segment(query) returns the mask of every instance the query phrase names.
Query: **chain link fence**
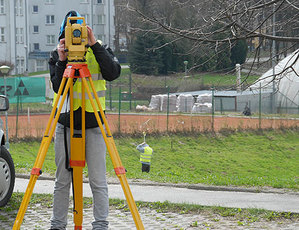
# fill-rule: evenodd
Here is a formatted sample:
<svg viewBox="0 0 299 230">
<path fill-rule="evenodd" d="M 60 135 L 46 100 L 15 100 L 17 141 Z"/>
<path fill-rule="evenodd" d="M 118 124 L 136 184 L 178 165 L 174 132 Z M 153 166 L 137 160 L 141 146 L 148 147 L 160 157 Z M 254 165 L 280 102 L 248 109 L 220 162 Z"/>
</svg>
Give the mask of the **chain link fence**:
<svg viewBox="0 0 299 230">
<path fill-rule="evenodd" d="M 179 84 L 172 82 L 170 77 L 154 77 L 150 78 L 145 76 L 133 80 L 131 75 L 128 75 L 126 80 L 110 83 L 107 93 L 107 102 L 108 114 L 113 114 L 114 118 L 109 123 L 115 126 L 114 130 L 119 133 L 154 132 L 190 132 L 219 131 L 227 129 L 235 130 L 238 129 L 267 129 L 294 128 L 299 125 L 299 104 L 284 97 L 280 93 L 262 89 L 253 91 L 247 90 L 216 90 L 215 87 L 204 87 L 204 82 L 201 83 L 203 89 L 196 91 L 191 87 L 187 87 L 193 82 L 182 76 L 182 80 Z M 152 84 L 147 81 L 156 81 Z M 188 91 L 180 91 L 185 88 Z"/>
<path fill-rule="evenodd" d="M 178 132 L 218 132 L 222 130 L 240 130 L 263 129 L 296 128 L 299 124 L 299 102 L 293 101 L 278 92 L 274 92 L 261 89 L 253 91 L 231 87 L 230 90 L 221 90 L 222 86 L 218 84 L 208 85 L 203 78 L 195 78 L 193 76 L 167 77 L 134 76 L 127 74 L 112 82 L 107 82 L 106 101 L 106 114 L 111 131 L 115 134 L 139 134 L 143 132 L 151 133 Z M 41 137 L 46 127 L 51 109 L 51 99 L 43 103 L 24 103 L 17 106 L 13 104 L 8 112 L 9 116 L 8 124 L 10 137 L 36 136 Z M 227 84 L 233 85 L 234 81 L 225 80 Z M 3 130 L 6 127 L 4 121 Z"/>
</svg>

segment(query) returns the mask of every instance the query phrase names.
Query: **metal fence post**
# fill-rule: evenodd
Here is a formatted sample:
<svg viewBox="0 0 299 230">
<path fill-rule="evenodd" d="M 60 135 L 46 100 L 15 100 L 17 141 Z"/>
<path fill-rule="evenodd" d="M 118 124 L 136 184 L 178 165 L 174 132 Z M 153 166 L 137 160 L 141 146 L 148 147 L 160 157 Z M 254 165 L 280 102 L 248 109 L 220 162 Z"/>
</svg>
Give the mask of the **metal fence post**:
<svg viewBox="0 0 299 230">
<path fill-rule="evenodd" d="M 188 110 L 187 105 L 188 101 L 186 96 L 185 99 L 185 111 L 187 114 Z"/>
<path fill-rule="evenodd" d="M 220 98 L 220 102 L 221 114 L 223 114 L 223 103 L 222 98 Z"/>
<path fill-rule="evenodd" d="M 8 111 L 5 111 L 5 117 L 6 131 L 6 135 L 5 139 L 6 139 L 5 145 L 8 150 L 9 150 L 9 142 L 8 127 Z M 8 98 L 9 98 L 7 94 L 6 83 L 6 74 L 4 74 L 4 95 Z"/>
<path fill-rule="evenodd" d="M 129 77 L 129 101 L 130 99 L 129 104 L 129 109 L 131 112 L 132 108 L 132 76 L 130 72 Z"/>
<path fill-rule="evenodd" d="M 109 82 L 109 96 L 110 106 L 110 110 L 112 110 L 112 84 L 113 83 Z"/>
<path fill-rule="evenodd" d="M 261 129 L 261 116 L 262 104 L 261 106 L 262 101 L 262 97 L 261 94 L 262 96 L 261 89 L 261 83 L 260 83 L 259 98 L 259 129 Z"/>
<path fill-rule="evenodd" d="M 273 40 L 272 41 L 272 70 L 273 74 L 272 85 L 273 92 L 272 93 L 272 112 L 273 114 L 276 113 L 275 108 L 276 103 L 275 96 L 276 87 L 275 86 L 275 69 L 276 47 L 276 43 L 275 39 Z M 274 37 L 276 35 L 275 26 L 276 21 L 275 8 L 275 4 L 273 4 L 273 8 L 272 25 L 272 33 Z"/>
<path fill-rule="evenodd" d="M 120 127 L 121 129 L 120 124 L 120 120 L 121 106 L 121 86 L 119 86 L 119 99 L 118 114 L 118 130 L 119 134 L 121 132 L 120 129 L 121 131 Z"/>
<path fill-rule="evenodd" d="M 167 127 L 166 125 L 167 129 L 167 134 L 168 132 L 169 118 L 169 96 L 170 90 L 168 85 L 167 87 Z"/>
<path fill-rule="evenodd" d="M 17 139 L 18 135 L 18 124 L 19 110 L 19 94 L 17 97 L 17 108 L 16 123 L 16 129 L 15 136 Z"/>
<path fill-rule="evenodd" d="M 214 93 L 214 87 L 212 87 L 212 117 L 211 128 L 214 133 L 214 114 L 215 108 Z"/>
</svg>

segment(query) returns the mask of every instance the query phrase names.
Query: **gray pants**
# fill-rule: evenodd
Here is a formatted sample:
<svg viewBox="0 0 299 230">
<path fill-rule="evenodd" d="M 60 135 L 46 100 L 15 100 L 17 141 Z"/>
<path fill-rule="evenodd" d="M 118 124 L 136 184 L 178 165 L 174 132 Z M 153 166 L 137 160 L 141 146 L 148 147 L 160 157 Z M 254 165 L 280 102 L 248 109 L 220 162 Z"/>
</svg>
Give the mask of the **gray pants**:
<svg viewBox="0 0 299 230">
<path fill-rule="evenodd" d="M 90 186 L 93 194 L 93 206 L 94 222 L 92 223 L 93 229 L 108 229 L 108 221 L 106 221 L 109 210 L 109 206 L 108 189 L 106 179 L 106 146 L 99 127 L 86 130 L 86 160 L 88 168 L 88 174 Z M 66 229 L 69 205 L 70 187 L 72 178 L 71 177 L 71 173 L 65 167 L 64 127 L 58 123 L 56 128 L 55 141 L 55 160 L 57 168 L 56 173 L 56 177 L 54 190 L 53 213 L 51 220 L 51 229 Z M 67 127 L 67 135 L 69 140 L 70 129 Z M 74 133 L 79 133 L 82 131 L 74 130 Z M 68 150 L 70 153 L 70 146 L 68 142 Z"/>
</svg>

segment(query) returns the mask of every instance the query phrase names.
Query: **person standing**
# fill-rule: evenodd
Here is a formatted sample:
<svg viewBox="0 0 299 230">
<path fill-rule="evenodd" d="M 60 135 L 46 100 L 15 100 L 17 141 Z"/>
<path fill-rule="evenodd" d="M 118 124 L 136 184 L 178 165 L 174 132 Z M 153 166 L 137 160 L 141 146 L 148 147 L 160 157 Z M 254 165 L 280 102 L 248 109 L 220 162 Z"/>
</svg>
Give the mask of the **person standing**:
<svg viewBox="0 0 299 230">
<path fill-rule="evenodd" d="M 108 229 L 108 223 L 107 219 L 109 210 L 109 203 L 108 190 L 106 178 L 106 146 L 100 129 L 96 119 L 90 102 L 86 101 L 85 123 L 86 131 L 86 145 L 85 147 L 89 181 L 93 196 L 93 208 L 94 220 L 92 223 L 92 229 Z M 53 213 L 51 219 L 51 229 L 66 229 L 69 205 L 70 187 L 72 179 L 72 174 L 68 164 L 70 144 L 69 142 L 70 132 L 70 114 L 68 109 L 70 100 L 66 98 L 58 120 L 55 132 L 55 162 L 57 167 L 56 174 L 53 203 Z M 94 85 L 104 112 L 105 110 L 105 89 L 106 91 L 105 81 L 112 81 L 120 76 L 121 68 L 118 62 L 110 48 L 103 46 L 100 42 L 96 40 L 93 31 L 91 27 L 87 26 L 88 34 L 88 43 L 89 47 L 86 54 L 86 61 L 93 80 Z M 54 92 L 58 92 L 68 60 L 68 55 L 65 51 L 65 29 L 67 18 L 75 16 L 80 17 L 79 13 L 75 11 L 69 11 L 66 15 L 61 25 L 59 36 L 59 44 L 50 54 L 49 64 L 51 80 Z M 74 134 L 81 134 L 81 98 L 81 79 L 77 79 L 74 83 L 74 94 L 79 95 L 74 100 Z"/>
<path fill-rule="evenodd" d="M 140 153 L 140 161 L 142 165 L 142 172 L 144 172 L 149 173 L 150 169 L 152 154 L 153 154 L 153 150 L 147 143 L 143 142 L 143 143 L 138 145 L 136 148 Z"/>
</svg>

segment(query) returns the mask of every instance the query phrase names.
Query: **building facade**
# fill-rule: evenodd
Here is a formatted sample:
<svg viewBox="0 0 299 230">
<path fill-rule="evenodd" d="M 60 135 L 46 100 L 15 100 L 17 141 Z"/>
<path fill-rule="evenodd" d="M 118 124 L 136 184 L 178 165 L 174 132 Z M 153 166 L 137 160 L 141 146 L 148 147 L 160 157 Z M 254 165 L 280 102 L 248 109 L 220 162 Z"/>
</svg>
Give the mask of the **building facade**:
<svg viewBox="0 0 299 230">
<path fill-rule="evenodd" d="M 0 0 L 0 61 L 13 64 L 14 68 L 11 74 L 22 74 L 29 72 L 43 71 L 48 69 L 48 60 L 50 51 L 54 49 L 58 42 L 58 36 L 61 24 L 67 12 L 71 10 L 76 10 L 85 18 L 87 25 L 91 26 L 97 39 L 101 40 L 114 50 L 114 40 L 115 34 L 114 17 L 115 13 L 113 0 L 22 0 Z"/>
</svg>

